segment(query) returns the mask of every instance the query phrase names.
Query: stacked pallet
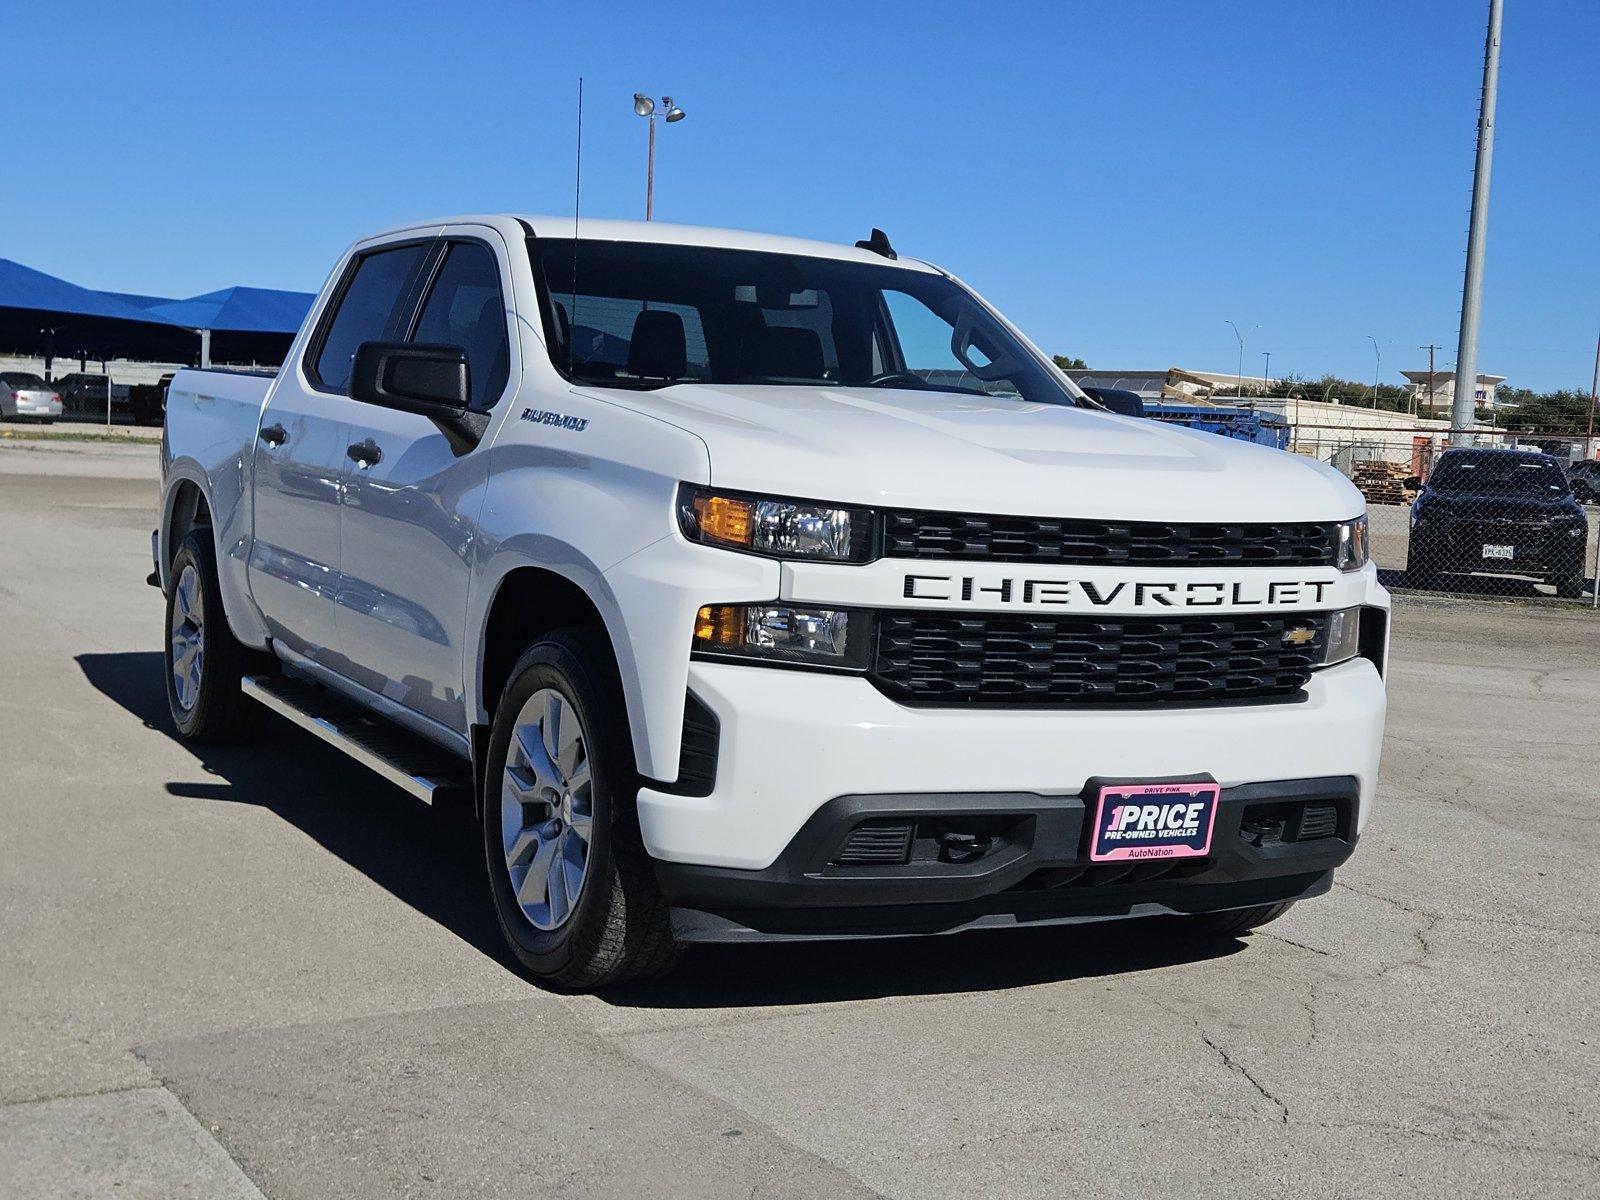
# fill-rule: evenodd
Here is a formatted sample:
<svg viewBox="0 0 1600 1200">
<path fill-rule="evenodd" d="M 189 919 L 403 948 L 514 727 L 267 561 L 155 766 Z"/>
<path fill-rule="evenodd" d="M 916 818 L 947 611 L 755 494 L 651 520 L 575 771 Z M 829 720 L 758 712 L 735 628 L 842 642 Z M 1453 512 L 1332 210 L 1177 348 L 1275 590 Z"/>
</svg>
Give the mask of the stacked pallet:
<svg viewBox="0 0 1600 1200">
<path fill-rule="evenodd" d="M 1417 492 L 1403 483 L 1412 473 L 1408 465 L 1382 461 L 1365 461 L 1354 464 L 1353 481 L 1369 504 L 1408 505 L 1415 499 Z"/>
</svg>

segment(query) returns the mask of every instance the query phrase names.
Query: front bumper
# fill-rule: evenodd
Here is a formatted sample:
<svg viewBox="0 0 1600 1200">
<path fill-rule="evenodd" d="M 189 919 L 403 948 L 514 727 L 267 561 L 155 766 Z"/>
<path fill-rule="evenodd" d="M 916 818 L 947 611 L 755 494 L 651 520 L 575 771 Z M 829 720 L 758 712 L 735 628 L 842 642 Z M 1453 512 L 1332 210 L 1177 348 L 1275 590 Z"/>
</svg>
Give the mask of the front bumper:
<svg viewBox="0 0 1600 1200">
<path fill-rule="evenodd" d="M 1091 921 L 1143 915 L 1204 912 L 1291 900 L 1326 889 L 1331 874 L 1354 850 L 1358 786 L 1351 777 L 1249 784 L 1224 790 L 1218 806 L 1210 854 L 1201 859 L 1091 864 L 1087 858 L 1092 795 L 1050 797 L 1022 794 L 839 797 L 817 811 L 770 868 L 758 871 L 658 863 L 658 878 L 675 911 L 677 935 L 688 940 L 938 933 L 983 926 Z M 849 849 L 860 832 L 903 822 L 916 831 L 906 862 L 850 862 Z"/>
<path fill-rule="evenodd" d="M 1448 574 L 1481 574 L 1549 578 L 1582 572 L 1586 556 L 1586 529 L 1578 536 L 1570 536 L 1559 530 L 1528 533 L 1485 534 L 1481 533 L 1413 532 L 1410 561 L 1427 569 Z M 1513 551 L 1512 559 L 1484 557 L 1484 547 L 1490 544 L 1510 545 Z"/>
<path fill-rule="evenodd" d="M 1384 725 L 1385 687 L 1373 662 L 1361 658 L 1316 672 L 1301 698 L 1263 705 L 1062 710 L 916 708 L 896 703 L 859 677 L 705 662 L 691 663 L 688 688 L 711 711 L 719 725 L 714 783 L 706 796 L 685 795 L 657 785 L 641 788 L 637 805 L 646 848 L 658 861 L 756 872 L 772 867 L 808 820 L 829 802 L 846 796 L 1026 793 L 1039 798 L 1078 798 L 1092 777 L 1146 779 L 1207 775 L 1228 788 L 1273 781 L 1339 777 L 1354 780 L 1354 832 L 1363 826 L 1371 807 Z"/>
</svg>

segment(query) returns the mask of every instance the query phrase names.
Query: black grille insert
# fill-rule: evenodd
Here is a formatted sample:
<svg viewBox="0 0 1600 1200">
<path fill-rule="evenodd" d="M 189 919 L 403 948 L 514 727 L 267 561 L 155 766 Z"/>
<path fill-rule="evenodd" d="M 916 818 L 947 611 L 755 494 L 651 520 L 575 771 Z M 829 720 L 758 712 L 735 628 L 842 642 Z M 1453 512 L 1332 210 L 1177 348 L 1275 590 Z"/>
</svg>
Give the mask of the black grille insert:
<svg viewBox="0 0 1600 1200">
<path fill-rule="evenodd" d="M 1327 614 L 1234 615 L 1211 617 L 1037 617 L 1003 614 L 957 615 L 944 612 L 891 612 L 880 615 L 871 680 L 887 694 L 905 703 L 1085 706 L 1262 700 L 1290 696 L 1303 688 L 1323 651 Z"/>
<path fill-rule="evenodd" d="M 1337 526 L 1329 523 L 1178 523 L 1110 521 L 891 510 L 884 514 L 884 553 L 886 557 L 1013 562 L 1163 566 L 1235 565 L 1240 566 L 1308 566 L 1333 564 L 1337 545 Z"/>
</svg>

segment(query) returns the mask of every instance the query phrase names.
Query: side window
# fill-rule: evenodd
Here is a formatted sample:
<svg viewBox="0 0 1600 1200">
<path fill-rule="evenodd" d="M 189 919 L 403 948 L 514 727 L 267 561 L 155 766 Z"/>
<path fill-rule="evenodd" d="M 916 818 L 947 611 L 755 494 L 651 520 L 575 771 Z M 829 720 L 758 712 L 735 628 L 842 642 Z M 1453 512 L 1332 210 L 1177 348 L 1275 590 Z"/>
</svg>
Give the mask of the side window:
<svg viewBox="0 0 1600 1200">
<path fill-rule="evenodd" d="M 509 349 L 504 300 L 501 292 L 499 270 L 493 253 L 481 243 L 461 242 L 451 244 L 420 315 L 411 341 L 463 347 L 467 355 L 472 409 L 484 412 L 498 400 L 506 385 L 509 369 Z"/>
<path fill-rule="evenodd" d="M 991 366 L 1001 369 L 985 351 L 983 341 L 975 337 L 965 344 L 966 362 L 959 358 L 952 346 L 957 333 L 951 323 L 909 293 L 885 289 L 883 296 L 890 323 L 907 371 L 933 384 L 982 391 L 1002 395 L 1018 395 L 1018 389 L 1011 380 L 987 370 Z"/>
<path fill-rule="evenodd" d="M 405 330 L 396 327 L 409 316 L 409 306 L 401 302 L 408 293 L 406 284 L 418 266 L 426 247 L 418 243 L 389 250 L 378 250 L 361 257 L 326 329 L 315 363 L 315 382 L 326 389 L 345 392 L 357 347 L 363 342 L 399 340 Z"/>
</svg>

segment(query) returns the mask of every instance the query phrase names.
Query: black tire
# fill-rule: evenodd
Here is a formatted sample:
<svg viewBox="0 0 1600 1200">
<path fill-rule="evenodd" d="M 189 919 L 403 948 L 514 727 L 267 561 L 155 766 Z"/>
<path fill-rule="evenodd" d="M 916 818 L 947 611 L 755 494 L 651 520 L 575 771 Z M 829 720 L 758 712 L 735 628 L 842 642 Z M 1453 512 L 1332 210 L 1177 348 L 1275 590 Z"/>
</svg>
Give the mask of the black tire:
<svg viewBox="0 0 1600 1200">
<path fill-rule="evenodd" d="M 238 643 L 227 623 L 220 592 L 210 529 L 203 527 L 190 532 L 179 547 L 169 571 L 166 601 L 165 677 L 169 711 L 180 735 L 191 742 L 212 743 L 239 739 L 253 729 L 259 709 L 240 692 L 240 679 L 258 666 L 261 656 Z M 175 667 L 175 645 L 180 639 L 174 613 L 185 603 L 198 605 L 200 634 L 197 670 L 191 674 L 181 697 Z M 180 595 L 180 585 L 195 589 L 187 599 Z"/>
<path fill-rule="evenodd" d="M 1183 919 L 1188 931 L 1206 936 L 1229 937 L 1242 936 L 1280 917 L 1293 906 L 1293 900 L 1275 904 L 1189 916 Z"/>
<path fill-rule="evenodd" d="M 1404 578 L 1404 586 L 1419 590 L 1440 590 L 1442 581 L 1440 573 L 1435 569 L 1418 565 L 1413 556 L 1412 550 L 1408 549 L 1406 568 Z"/>
<path fill-rule="evenodd" d="M 487 756 L 481 812 L 486 866 L 496 914 L 508 947 L 522 967 L 538 981 L 563 990 L 581 990 L 664 975 L 677 965 L 682 949 L 672 936 L 668 906 L 657 885 L 653 865 L 640 836 L 635 800 L 638 783 L 627 719 L 619 681 L 595 635 L 578 630 L 553 632 L 534 643 L 517 662 L 496 708 Z M 540 928 L 521 906 L 514 892 L 506 842 L 515 826 L 503 827 L 502 794 L 513 735 L 523 709 L 539 692 L 555 690 L 577 715 L 586 749 L 590 830 L 581 885 L 564 918 L 552 928 Z"/>
<path fill-rule="evenodd" d="M 1579 599 L 1583 597 L 1587 581 L 1580 567 L 1577 572 L 1558 577 L 1555 581 L 1556 590 L 1558 597 L 1568 599 Z"/>
</svg>

